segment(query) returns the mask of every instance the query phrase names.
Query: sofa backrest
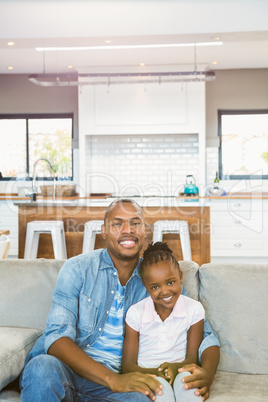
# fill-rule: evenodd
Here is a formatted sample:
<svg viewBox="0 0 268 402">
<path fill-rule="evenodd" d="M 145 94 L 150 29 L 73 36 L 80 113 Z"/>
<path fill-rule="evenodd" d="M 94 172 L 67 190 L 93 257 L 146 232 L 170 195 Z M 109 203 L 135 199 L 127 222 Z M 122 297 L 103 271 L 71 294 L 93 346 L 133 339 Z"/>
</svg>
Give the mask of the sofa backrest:
<svg viewBox="0 0 268 402">
<path fill-rule="evenodd" d="M 187 291 L 190 297 L 196 300 L 198 300 L 199 294 L 199 279 L 198 275 L 199 265 L 196 263 L 192 261 L 188 261 L 182 260 L 184 261 L 179 261 L 180 268 L 183 274 L 183 280 L 182 284 L 183 286 Z"/>
<path fill-rule="evenodd" d="M 19 259 L 9 260 L 0 260 L 0 326 L 11 326 L 26 327 L 44 329 L 52 300 L 51 296 L 55 287 L 59 271 L 65 260 L 53 260 L 41 259 L 27 260 Z M 198 277 L 198 264 L 186 261 L 181 261 L 180 265 L 183 272 L 183 285 L 188 291 L 191 297 L 197 299 L 199 290 Z"/>
<path fill-rule="evenodd" d="M 11 259 L 7 260 L 0 260 L 0 326 L 11 326 L 26 327 L 44 329 L 49 311 L 51 306 L 52 294 L 55 287 L 59 271 L 65 260 L 57 260 L 35 259 L 35 260 Z"/>
<path fill-rule="evenodd" d="M 199 269 L 200 285 L 200 300 L 206 311 L 206 315 L 215 332 L 218 334 L 221 344 L 221 354 L 219 368 L 220 370 L 239 373 L 260 374 L 268 374 L 268 322 L 267 318 L 268 308 L 268 264 L 244 264 L 232 263 L 226 264 L 212 263 L 210 264 L 205 264 Z"/>
</svg>

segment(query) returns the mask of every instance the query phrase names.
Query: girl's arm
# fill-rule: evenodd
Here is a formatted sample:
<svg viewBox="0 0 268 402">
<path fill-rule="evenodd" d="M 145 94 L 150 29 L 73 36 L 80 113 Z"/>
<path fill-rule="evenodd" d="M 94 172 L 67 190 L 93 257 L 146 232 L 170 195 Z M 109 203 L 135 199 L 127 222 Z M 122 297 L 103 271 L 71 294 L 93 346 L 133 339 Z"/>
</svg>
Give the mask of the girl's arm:
<svg viewBox="0 0 268 402">
<path fill-rule="evenodd" d="M 185 360 L 179 363 L 170 363 L 164 362 L 166 363 L 161 364 L 160 369 L 164 374 L 165 378 L 169 380 L 170 384 L 172 384 L 175 378 L 178 373 L 178 369 L 188 364 L 194 363 L 198 365 L 198 350 L 203 338 L 204 326 L 204 321 L 203 319 L 198 322 L 192 325 L 189 329 L 187 333 L 187 343 L 186 356 Z"/>
<path fill-rule="evenodd" d="M 188 364 L 188 360 L 190 363 L 194 363 L 198 364 L 198 350 L 201 343 L 203 339 L 204 327 L 204 320 L 200 320 L 200 321 L 190 327 L 187 333 L 187 343 L 186 358 L 184 362 L 183 361 L 183 365 Z"/>
<path fill-rule="evenodd" d="M 139 348 L 139 333 L 133 329 L 125 322 L 125 337 L 123 346 L 122 365 L 122 373 L 136 372 L 140 372 L 146 374 L 160 375 L 157 368 L 144 368 L 137 365 L 138 352 Z"/>
</svg>

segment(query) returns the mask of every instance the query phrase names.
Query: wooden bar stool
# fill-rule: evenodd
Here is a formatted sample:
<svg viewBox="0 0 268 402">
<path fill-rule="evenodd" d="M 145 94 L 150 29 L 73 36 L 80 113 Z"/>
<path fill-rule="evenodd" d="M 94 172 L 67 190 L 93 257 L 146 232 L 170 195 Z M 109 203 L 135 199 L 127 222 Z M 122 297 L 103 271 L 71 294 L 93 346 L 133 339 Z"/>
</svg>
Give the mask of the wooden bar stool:
<svg viewBox="0 0 268 402">
<path fill-rule="evenodd" d="M 171 233 L 175 233 L 179 234 L 180 238 L 183 257 L 184 261 L 185 260 L 191 261 L 192 259 L 190 239 L 189 228 L 187 221 L 173 220 L 159 220 L 154 223 L 153 228 L 153 243 L 158 241 L 162 241 L 163 237 L 163 234 Z"/>
<path fill-rule="evenodd" d="M 10 246 L 10 241 L 9 237 L 4 234 L 1 234 L 0 237 L 0 259 L 5 259 L 7 258 Z"/>
<path fill-rule="evenodd" d="M 104 222 L 103 220 L 92 220 L 85 223 L 84 232 L 82 253 L 86 253 L 94 250 L 96 238 L 96 234 L 101 234 L 101 227 Z"/>
<path fill-rule="evenodd" d="M 27 224 L 26 239 L 25 246 L 24 259 L 33 259 L 37 258 L 38 247 L 39 243 L 39 238 L 40 234 L 47 233 L 51 233 L 55 259 L 67 259 L 67 255 L 63 221 L 51 221 L 32 221 Z"/>
</svg>

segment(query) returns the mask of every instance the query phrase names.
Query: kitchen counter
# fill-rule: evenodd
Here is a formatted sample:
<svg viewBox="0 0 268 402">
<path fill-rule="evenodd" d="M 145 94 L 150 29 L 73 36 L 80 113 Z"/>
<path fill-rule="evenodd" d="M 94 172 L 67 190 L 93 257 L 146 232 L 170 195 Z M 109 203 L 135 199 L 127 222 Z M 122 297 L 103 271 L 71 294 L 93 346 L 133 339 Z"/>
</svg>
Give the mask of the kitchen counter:
<svg viewBox="0 0 268 402">
<path fill-rule="evenodd" d="M 68 207 L 66 206 L 75 207 L 88 207 L 107 206 L 117 198 L 102 198 L 98 199 L 82 198 L 78 198 L 76 199 L 38 199 L 37 201 L 31 202 L 30 200 L 26 200 L 20 199 L 21 200 L 12 199 L 13 204 L 19 206 L 32 207 L 57 206 Z M 164 207 L 168 206 L 177 207 L 183 206 L 187 207 L 194 206 L 209 206 L 210 204 L 209 199 L 200 198 L 196 198 L 158 197 L 141 197 L 137 198 L 133 198 L 140 206 L 145 207 Z"/>
<path fill-rule="evenodd" d="M 25 243 L 27 223 L 34 220 L 62 220 L 64 225 L 67 253 L 68 258 L 72 257 L 81 253 L 82 249 L 85 222 L 92 220 L 103 220 L 107 206 L 115 199 L 113 198 L 100 199 L 52 200 L 39 200 L 36 202 L 32 202 L 25 200 L 12 200 L 11 202 L 18 206 L 19 222 L 19 258 L 23 258 Z M 190 238 L 192 253 L 192 259 L 200 265 L 210 261 L 210 208 L 204 200 L 194 199 L 178 199 L 175 197 L 154 197 L 150 198 L 135 198 L 143 210 L 147 231 L 145 247 L 152 241 L 152 236 L 153 224 L 158 220 L 184 220 L 188 221 L 190 234 Z M 38 253 L 38 258 L 54 258 L 51 236 L 47 234 L 41 234 L 40 239 Z M 174 251 L 174 255 L 177 260 L 182 260 L 182 255 L 179 237 L 177 234 L 166 234 L 164 239 Z M 95 248 L 106 247 L 106 243 L 99 234 L 97 235 Z"/>
<path fill-rule="evenodd" d="M 34 220 L 63 220 L 64 224 L 68 258 L 81 253 L 82 249 L 85 222 L 94 219 L 103 219 L 104 213 L 107 207 L 116 197 L 96 195 L 92 197 L 81 197 L 77 195 L 73 197 L 52 199 L 38 196 L 36 202 L 31 202 L 29 198 L 18 196 L 14 194 L 0 194 L 0 200 L 5 201 L 11 210 L 15 208 L 19 213 L 19 257 L 23 258 L 27 222 Z M 132 197 L 143 209 L 145 220 L 148 225 L 147 243 L 152 240 L 152 225 L 156 220 L 165 219 L 173 220 L 178 219 L 188 221 L 191 233 L 190 237 L 192 249 L 193 260 L 200 264 L 210 261 L 210 239 L 211 225 L 210 220 L 211 206 L 214 200 L 219 200 L 226 204 L 225 208 L 232 210 L 237 206 L 232 204 L 237 200 L 249 200 L 258 202 L 268 199 L 268 193 L 253 192 L 251 193 L 234 193 L 223 196 L 205 197 L 187 197 L 183 196 L 177 197 L 168 196 L 158 197 L 154 196 L 144 197 Z M 53 258 L 52 242 L 49 235 L 41 235 L 38 257 Z M 169 234 L 164 236 L 164 241 L 168 241 L 170 247 L 175 250 L 175 256 L 178 260 L 182 258 L 178 236 Z M 97 236 L 96 248 L 107 246 L 101 236 Z"/>
<path fill-rule="evenodd" d="M 216 199 L 220 199 L 224 200 L 229 199 L 268 199 L 268 192 L 248 192 L 240 193 L 228 193 L 223 196 L 205 196 L 207 197 L 192 196 L 188 197 L 184 196 L 146 196 L 142 197 L 134 196 L 124 198 L 132 198 L 142 205 L 152 206 L 163 205 L 175 205 L 173 206 L 185 205 L 186 202 L 189 207 L 191 203 L 196 203 L 192 205 L 197 205 L 210 206 L 210 200 Z M 13 201 L 15 205 L 34 206 L 40 205 L 41 206 L 49 204 L 50 205 L 67 205 L 69 201 L 69 206 L 80 205 L 87 206 L 94 206 L 103 205 L 107 206 L 118 197 L 96 196 L 81 197 L 78 195 L 70 197 L 57 198 L 54 202 L 52 198 L 45 198 L 39 195 L 36 202 L 31 202 L 29 197 L 19 197 L 15 194 L 8 194 L 0 193 L 0 200 Z"/>
</svg>

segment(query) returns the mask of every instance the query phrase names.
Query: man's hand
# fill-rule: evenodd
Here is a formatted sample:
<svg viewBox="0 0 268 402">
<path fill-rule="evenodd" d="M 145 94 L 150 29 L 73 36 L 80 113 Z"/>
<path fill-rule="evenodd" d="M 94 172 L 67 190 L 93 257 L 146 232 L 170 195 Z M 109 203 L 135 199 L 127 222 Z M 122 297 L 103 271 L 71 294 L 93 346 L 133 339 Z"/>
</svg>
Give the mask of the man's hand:
<svg viewBox="0 0 268 402">
<path fill-rule="evenodd" d="M 201 395 L 204 402 L 209 396 L 209 390 L 212 383 L 214 379 L 211 374 L 210 372 L 203 368 L 198 366 L 195 364 L 188 364 L 190 365 L 186 365 L 178 370 L 180 372 L 189 371 L 192 375 L 186 377 L 181 380 L 185 383 L 184 388 L 184 389 L 188 389 L 197 388 L 199 389 L 194 393 L 198 396 Z"/>
<path fill-rule="evenodd" d="M 162 395 L 162 390 L 163 386 L 155 379 L 155 375 L 145 374 L 138 372 L 132 372 L 134 373 L 119 374 L 114 377 L 112 383 L 110 387 L 113 392 L 139 392 L 148 396 L 153 402 L 156 398 L 155 393 L 158 395 Z"/>
</svg>

